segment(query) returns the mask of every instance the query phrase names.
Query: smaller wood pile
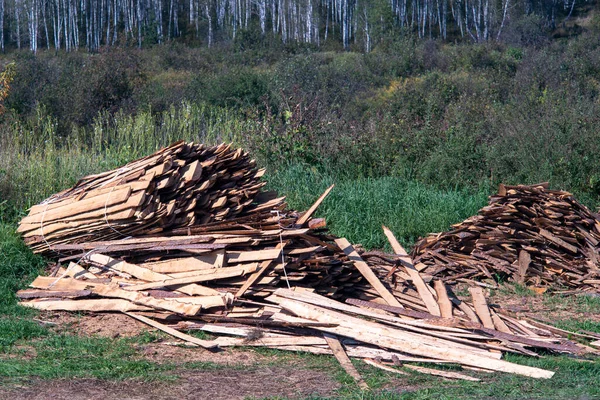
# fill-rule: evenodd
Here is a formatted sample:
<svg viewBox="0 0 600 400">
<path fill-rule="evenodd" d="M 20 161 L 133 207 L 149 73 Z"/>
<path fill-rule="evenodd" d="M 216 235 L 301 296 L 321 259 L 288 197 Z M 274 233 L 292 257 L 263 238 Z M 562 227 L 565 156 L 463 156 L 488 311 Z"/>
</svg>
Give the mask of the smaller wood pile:
<svg viewBox="0 0 600 400">
<path fill-rule="evenodd" d="M 485 279 L 496 280 L 510 279 L 540 291 L 550 288 L 566 291 L 600 291 L 600 222 L 590 210 L 580 203 L 568 192 L 549 190 L 547 184 L 527 186 L 500 186 L 498 195 L 490 197 L 489 205 L 480 210 L 478 214 L 455 226 L 448 232 L 430 235 L 416 244 L 412 253 L 416 265 L 423 274 L 438 277 L 447 283 L 460 281 Z"/>
<path fill-rule="evenodd" d="M 390 367 L 396 366 L 453 379 L 479 380 L 467 374 L 424 367 L 413 363 L 458 364 L 466 370 L 500 371 L 539 378 L 551 378 L 553 371 L 510 363 L 501 359 L 504 352 L 537 356 L 534 349 L 578 355 L 597 354 L 599 350 L 568 339 L 599 340 L 600 336 L 566 332 L 530 319 L 519 319 L 488 303 L 481 288 L 471 288 L 472 301 L 459 300 L 439 279 L 427 284 L 389 230 L 384 230 L 397 254 L 363 253 L 364 259 L 347 240 L 327 235 L 323 221 L 311 217 L 324 195 L 305 213 L 274 213 L 262 220 L 252 220 L 252 216 L 170 232 L 169 236 L 160 236 L 56 245 L 52 249 L 72 254 L 65 257 L 79 260 L 54 270 L 54 276 L 40 276 L 31 283 L 32 288 L 18 292 L 22 305 L 47 310 L 122 312 L 188 343 L 213 351 L 232 346 L 257 346 L 322 354 L 333 354 L 362 387 L 366 385 L 348 358 L 359 358 L 376 367 L 402 374 L 407 372 Z M 188 334 L 197 329 L 215 336 L 212 340 L 200 339 Z"/>
<path fill-rule="evenodd" d="M 236 150 L 225 144 L 210 147 L 200 144 L 178 142 L 149 156 L 133 161 L 118 169 L 83 178 L 73 187 L 52 196 L 40 204 L 31 208 L 28 215 L 20 222 L 18 230 L 27 244 L 34 252 L 49 255 L 56 255 L 49 250 L 50 246 L 67 243 L 78 243 L 95 240 L 108 240 L 130 236 L 156 234 L 165 230 L 191 226 L 247 215 L 263 210 L 277 207 L 284 201 L 259 191 L 265 184 L 259 180 L 265 170 L 258 170 L 254 161 L 241 149 Z"/>
</svg>

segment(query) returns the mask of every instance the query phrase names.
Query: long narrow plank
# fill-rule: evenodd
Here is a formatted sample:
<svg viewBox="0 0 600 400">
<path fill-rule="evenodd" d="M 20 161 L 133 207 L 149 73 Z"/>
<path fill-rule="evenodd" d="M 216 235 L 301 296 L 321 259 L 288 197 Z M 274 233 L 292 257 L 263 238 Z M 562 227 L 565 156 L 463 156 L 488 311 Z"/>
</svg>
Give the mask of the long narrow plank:
<svg viewBox="0 0 600 400">
<path fill-rule="evenodd" d="M 66 275 L 76 279 L 83 279 L 81 278 L 90 279 L 97 279 L 98 277 L 85 269 L 78 264 L 71 262 L 68 267 L 66 271 Z"/>
<path fill-rule="evenodd" d="M 453 310 L 452 304 L 448 296 L 446 288 L 442 281 L 438 280 L 434 280 L 434 288 L 437 294 L 437 299 L 442 319 L 443 318 L 452 318 L 453 314 L 452 310 Z"/>
<path fill-rule="evenodd" d="M 412 260 L 409 255 L 406 251 L 401 245 L 398 241 L 395 236 L 390 229 L 385 226 L 382 226 L 383 231 L 395 254 L 401 257 L 401 260 L 412 265 L 413 265 Z"/>
<path fill-rule="evenodd" d="M 363 361 L 367 364 L 385 371 L 394 373 L 402 375 L 408 375 L 406 372 L 396 369 L 372 359 L 368 358 L 364 358 Z"/>
<path fill-rule="evenodd" d="M 19 299 L 23 300 L 41 298 L 69 298 L 71 299 L 81 297 L 87 297 L 93 293 L 89 290 L 81 290 L 59 291 L 38 290 L 32 289 L 25 289 L 17 291 L 16 295 Z"/>
<path fill-rule="evenodd" d="M 239 298 L 243 296 L 247 289 L 256 283 L 256 282 L 262 275 L 266 271 L 273 261 L 271 260 L 264 260 L 261 264 L 257 272 L 250 276 L 247 280 L 238 291 L 235 296 L 235 298 Z M 279 250 L 284 249 L 285 243 L 279 243 L 275 248 Z"/>
<path fill-rule="evenodd" d="M 429 368 L 407 364 L 404 364 L 403 367 L 411 369 L 420 373 L 438 376 L 451 379 L 457 379 L 478 382 L 480 381 L 480 379 L 463 374 L 457 372 L 449 371 L 445 371 Z"/>
<path fill-rule="evenodd" d="M 67 205 L 44 212 L 23 218 L 21 222 L 27 224 L 40 223 L 44 221 L 49 222 L 61 218 L 71 217 L 81 213 L 86 213 L 92 210 L 103 209 L 108 205 L 109 206 L 124 202 L 131 196 L 131 188 L 125 186 L 125 188 L 114 191 L 104 196 L 95 197 L 78 202 L 74 205 Z"/>
<path fill-rule="evenodd" d="M 342 367 L 356 382 L 360 388 L 364 390 L 370 389 L 360 374 L 356 369 L 345 351 L 341 343 L 338 338 L 334 335 L 329 333 L 323 333 L 323 336 L 334 355 Z"/>
<path fill-rule="evenodd" d="M 277 259 L 281 254 L 281 249 L 269 249 L 267 250 L 248 251 L 242 252 L 233 252 L 227 251 L 226 254 L 228 263 L 238 263 Z"/>
<path fill-rule="evenodd" d="M 155 272 L 137 265 L 118 260 L 98 253 L 87 256 L 87 258 L 91 261 L 118 272 L 124 272 L 137 278 L 151 282 L 162 281 L 173 278 L 168 275 Z M 177 290 L 188 295 L 215 296 L 219 295 L 219 292 L 214 289 L 195 284 L 189 284 L 191 285 L 180 286 Z"/>
<path fill-rule="evenodd" d="M 396 239 L 392 232 L 384 226 L 384 232 L 390 243 L 395 253 L 401 256 L 404 261 L 404 266 L 406 271 L 409 275 L 413 282 L 428 311 L 433 315 L 437 316 L 441 316 L 440 308 L 437 302 L 431 293 L 429 288 L 423 280 L 419 273 L 415 268 L 409 256 Z"/>
<path fill-rule="evenodd" d="M 93 286 L 97 283 L 87 280 L 89 281 L 78 280 L 73 278 L 67 277 L 57 278 L 59 277 L 53 277 L 39 276 L 28 286 L 38 289 L 63 291 L 70 290 L 85 290 L 92 286 Z"/>
<path fill-rule="evenodd" d="M 420 325 L 419 321 L 406 321 L 390 316 L 374 313 L 355 307 L 349 306 L 313 293 L 305 293 L 278 289 L 275 297 L 279 296 L 298 301 L 318 307 L 341 311 L 356 315 L 365 316 L 383 321 L 390 325 L 396 326 L 389 329 L 396 329 L 400 328 L 408 334 L 418 336 L 422 343 L 440 347 L 451 348 L 464 351 L 468 353 L 476 353 L 500 359 L 501 355 L 497 353 L 491 353 L 487 350 L 480 348 L 482 346 L 499 350 L 509 350 L 506 348 L 487 344 L 483 345 L 477 342 L 470 341 L 460 337 L 454 337 L 437 330 L 449 331 L 461 333 L 468 333 L 466 330 L 457 328 Z M 278 313 L 273 316 L 274 319 L 279 319 L 290 320 L 283 313 Z M 380 325 L 379 321 L 373 323 Z"/>
<path fill-rule="evenodd" d="M 23 306 L 34 308 L 41 310 L 54 311 L 88 311 L 99 312 L 120 311 L 124 312 L 129 311 L 150 311 L 152 308 L 132 303 L 132 302 L 122 299 L 88 299 L 84 300 L 37 301 L 23 302 L 18 303 Z"/>
<path fill-rule="evenodd" d="M 496 329 L 496 328 L 491 317 L 490 311 L 487 304 L 482 288 L 478 287 L 470 287 L 468 291 L 472 294 L 474 308 L 477 315 L 481 321 L 484 327 L 490 329 Z"/>
<path fill-rule="evenodd" d="M 284 348 L 288 346 L 311 346 L 326 345 L 327 343 L 322 337 L 316 336 L 301 336 L 281 335 L 269 334 L 265 333 L 263 337 L 259 337 L 253 340 L 247 340 L 249 338 L 219 337 L 214 340 L 220 347 L 236 347 L 241 346 L 264 347 L 271 347 L 280 346 Z"/>
<path fill-rule="evenodd" d="M 138 292 L 129 291 L 106 285 L 97 285 L 90 289 L 94 293 L 101 296 L 116 298 L 128 300 L 134 303 L 161 310 L 165 310 L 181 314 L 192 316 L 197 314 L 201 310 L 202 306 L 197 304 L 190 304 L 182 303 L 169 299 L 160 299 L 149 296 L 146 296 Z"/>
<path fill-rule="evenodd" d="M 40 204 L 32 206 L 29 210 L 28 216 L 32 216 L 39 213 L 43 213 L 45 211 L 49 211 L 64 206 L 73 204 L 84 199 L 89 199 L 101 195 L 105 195 L 110 192 L 114 192 L 128 187 L 134 192 L 140 190 L 147 190 L 151 182 L 149 181 L 134 181 L 136 182 L 131 182 L 121 185 L 115 183 L 115 185 L 108 185 L 99 189 L 95 189 L 84 192 L 81 198 L 77 197 L 71 197 L 63 199 L 63 200 L 47 204 Z"/>
<path fill-rule="evenodd" d="M 344 238 L 339 238 L 334 240 L 338 246 L 348 257 L 365 278 L 371 285 L 389 305 L 404 308 L 402 305 L 393 295 L 381 282 L 366 262 L 365 263 L 349 242 Z"/>
<path fill-rule="evenodd" d="M 178 331 L 165 325 L 138 314 L 127 312 L 123 312 L 127 315 L 162 331 L 168 334 L 177 338 L 200 346 L 206 349 L 214 349 L 218 347 L 216 343 L 206 340 L 202 340 Z"/>
<path fill-rule="evenodd" d="M 308 304 L 276 296 L 271 296 L 270 300 L 287 310 L 301 317 L 327 323 L 338 323 L 338 327 L 315 327 L 315 329 L 351 338 L 378 346 L 420 356 L 435 358 L 484 369 L 513 373 L 536 378 L 550 378 L 554 375 L 554 371 L 549 371 L 534 367 L 524 366 L 458 349 L 438 346 L 430 344 L 426 336 L 408 333 L 398 329 L 389 329 L 383 325 L 367 321 L 344 314 Z M 276 293 L 285 290 L 280 288 Z"/>
<path fill-rule="evenodd" d="M 334 187 L 336 185 L 331 185 L 330 187 L 325 190 L 325 191 L 305 213 L 297 220 L 296 225 L 302 226 L 307 222 L 317 209 L 324 200 L 329 194 Z"/>
<path fill-rule="evenodd" d="M 214 271 L 208 271 L 208 273 L 200 274 L 193 276 L 181 278 L 167 279 L 163 281 L 148 283 L 149 284 L 134 285 L 126 287 L 125 289 L 131 291 L 137 291 L 153 289 L 163 287 L 176 286 L 208 281 L 224 279 L 233 277 L 242 276 L 246 274 L 255 272 L 258 268 L 258 264 L 250 264 L 248 265 L 243 265 L 239 267 L 233 267 L 221 268 Z"/>
<path fill-rule="evenodd" d="M 490 309 L 490 314 L 495 327 L 498 331 L 505 333 L 511 334 L 513 333 L 509 327 L 506 324 L 498 315 L 494 310 Z"/>
</svg>

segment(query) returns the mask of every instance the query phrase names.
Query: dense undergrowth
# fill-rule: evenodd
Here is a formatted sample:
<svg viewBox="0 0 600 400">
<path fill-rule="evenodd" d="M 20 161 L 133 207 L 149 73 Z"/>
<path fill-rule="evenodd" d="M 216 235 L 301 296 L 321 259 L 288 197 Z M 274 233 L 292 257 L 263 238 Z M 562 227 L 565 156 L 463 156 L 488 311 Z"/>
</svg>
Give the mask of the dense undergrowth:
<svg viewBox="0 0 600 400">
<path fill-rule="evenodd" d="M 220 47 L 209 49 L 172 44 L 141 50 L 114 48 L 95 54 L 13 53 L 0 57 L 3 62 L 16 61 L 16 76 L 5 104 L 7 111 L 0 120 L 0 206 L 14 215 L 85 174 L 111 168 L 182 138 L 210 143 L 229 141 L 245 147 L 275 175 L 292 165 L 306 165 L 337 182 L 390 177 L 447 190 L 490 191 L 500 182 L 529 183 L 549 180 L 554 187 L 570 190 L 591 206 L 600 200 L 599 124 L 600 64 L 600 37 L 593 27 L 577 37 L 558 40 L 514 41 L 510 43 L 453 44 L 403 37 L 379 43 L 367 54 L 294 46 Z"/>
</svg>

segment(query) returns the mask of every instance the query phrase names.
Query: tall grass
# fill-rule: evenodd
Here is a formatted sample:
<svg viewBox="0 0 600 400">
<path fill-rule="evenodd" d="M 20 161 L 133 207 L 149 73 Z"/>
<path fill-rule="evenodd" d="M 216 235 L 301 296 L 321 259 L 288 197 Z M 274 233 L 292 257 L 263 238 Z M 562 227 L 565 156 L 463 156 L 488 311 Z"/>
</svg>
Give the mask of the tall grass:
<svg viewBox="0 0 600 400">
<path fill-rule="evenodd" d="M 293 209 L 304 210 L 333 182 L 336 186 L 330 195 L 319 208 L 317 215 L 325 217 L 332 232 L 339 236 L 347 237 L 352 243 L 359 243 L 368 248 L 385 248 L 386 241 L 380 226 L 387 225 L 405 246 L 411 247 L 418 238 L 429 233 L 447 230 L 451 224 L 457 223 L 474 214 L 487 203 L 488 188 L 484 186 L 471 190 L 463 189 L 444 190 L 400 177 L 365 178 L 349 180 L 336 180 L 335 175 L 322 173 L 315 168 L 300 164 L 293 164 L 272 172 L 267 176 L 269 187 L 287 196 L 288 203 Z"/>
<path fill-rule="evenodd" d="M 165 112 L 155 115 L 148 111 L 133 115 L 100 113 L 90 128 L 76 128 L 66 137 L 60 136 L 57 131 L 58 123 L 51 117 L 46 115 L 43 109 L 39 109 L 36 117 L 23 121 L 16 119 L 10 123 L 6 122 L 0 126 L 0 210 L 4 207 L 4 212 L 0 212 L 0 218 L 14 218 L 26 208 L 38 202 L 59 190 L 69 187 L 79 178 L 88 174 L 114 168 L 137 158 L 151 153 L 178 140 L 185 140 L 213 144 L 221 142 L 231 142 L 238 145 L 244 145 L 244 133 L 252 129 L 253 121 L 246 121 L 233 111 L 203 104 L 195 105 L 184 103 L 177 107 L 173 106 Z"/>
</svg>

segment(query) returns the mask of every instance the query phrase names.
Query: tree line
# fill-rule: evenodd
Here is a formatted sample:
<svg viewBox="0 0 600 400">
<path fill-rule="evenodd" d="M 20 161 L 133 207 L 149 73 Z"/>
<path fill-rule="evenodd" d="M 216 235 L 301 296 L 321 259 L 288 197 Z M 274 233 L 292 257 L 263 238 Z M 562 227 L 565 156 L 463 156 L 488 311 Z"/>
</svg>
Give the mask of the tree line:
<svg viewBox="0 0 600 400">
<path fill-rule="evenodd" d="M 210 47 L 216 42 L 234 40 L 243 32 L 251 32 L 255 35 L 272 35 L 285 43 L 309 43 L 317 46 L 329 39 L 339 40 L 345 49 L 355 45 L 368 52 L 376 41 L 387 35 L 412 32 L 420 37 L 459 38 L 477 42 L 501 39 L 503 30 L 508 23 L 524 15 L 536 14 L 545 20 L 549 27 L 555 27 L 558 18 L 568 19 L 572 15 L 576 0 L 0 0 L 0 48 L 28 48 L 34 52 L 41 48 L 71 51 L 83 48 L 96 52 L 100 47 L 126 43 L 141 46 L 147 43 L 159 43 L 181 37 L 199 41 Z"/>
</svg>

